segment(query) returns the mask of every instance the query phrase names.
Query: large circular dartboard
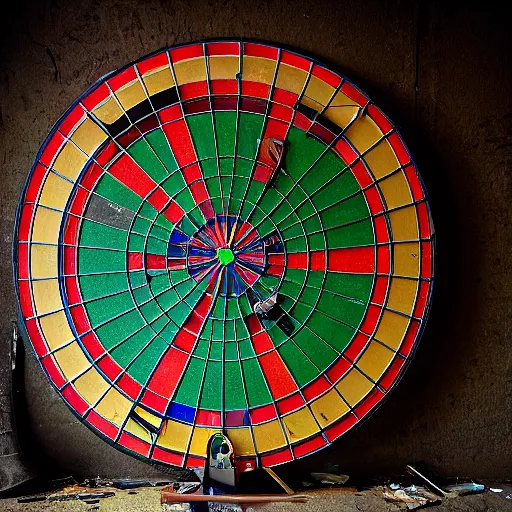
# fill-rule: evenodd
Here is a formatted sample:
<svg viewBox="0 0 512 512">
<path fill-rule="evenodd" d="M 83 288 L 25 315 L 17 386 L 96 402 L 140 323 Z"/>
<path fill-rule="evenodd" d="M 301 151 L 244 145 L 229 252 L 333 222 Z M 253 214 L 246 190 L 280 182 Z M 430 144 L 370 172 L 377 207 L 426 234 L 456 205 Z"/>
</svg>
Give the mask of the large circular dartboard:
<svg viewBox="0 0 512 512">
<path fill-rule="evenodd" d="M 190 467 L 204 465 L 208 438 L 222 431 L 231 441 L 244 469 L 281 464 L 324 448 L 357 424 L 383 399 L 397 381 L 418 340 L 428 311 L 433 275 L 433 232 L 424 188 L 409 153 L 396 129 L 377 107 L 347 79 L 316 62 L 292 52 L 264 44 L 222 41 L 193 44 L 163 50 L 106 76 L 79 98 L 58 122 L 42 146 L 22 194 L 16 230 L 15 250 L 16 280 L 22 316 L 28 336 L 49 379 L 81 421 L 119 448 L 151 461 Z"/>
</svg>

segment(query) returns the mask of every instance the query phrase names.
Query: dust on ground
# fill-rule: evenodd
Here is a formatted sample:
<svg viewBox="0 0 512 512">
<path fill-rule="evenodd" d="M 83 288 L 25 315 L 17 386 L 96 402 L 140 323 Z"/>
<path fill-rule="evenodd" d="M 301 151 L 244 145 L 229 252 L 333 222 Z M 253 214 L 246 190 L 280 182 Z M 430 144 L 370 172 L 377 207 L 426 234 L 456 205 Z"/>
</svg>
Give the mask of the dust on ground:
<svg viewBox="0 0 512 512">
<path fill-rule="evenodd" d="M 146 512 L 161 511 L 160 496 L 160 488 L 141 488 L 134 491 L 117 491 L 115 496 L 108 498 L 101 499 L 98 504 L 89 504 L 78 501 L 51 502 L 18 503 L 16 499 L 0 500 L 0 511 L 5 512 L 107 512 Z M 386 502 L 380 494 L 372 491 L 354 492 L 348 492 L 341 490 L 325 490 L 302 493 L 311 496 L 310 500 L 303 504 L 289 504 L 283 503 L 259 505 L 253 505 L 249 508 L 256 512 L 316 512 L 320 510 L 328 511 L 351 512 L 395 511 L 408 510 L 404 506 Z M 432 512 L 512 512 L 512 500 L 507 500 L 503 494 L 496 494 L 489 491 L 482 494 L 464 496 L 445 500 L 440 504 L 431 508 Z"/>
</svg>

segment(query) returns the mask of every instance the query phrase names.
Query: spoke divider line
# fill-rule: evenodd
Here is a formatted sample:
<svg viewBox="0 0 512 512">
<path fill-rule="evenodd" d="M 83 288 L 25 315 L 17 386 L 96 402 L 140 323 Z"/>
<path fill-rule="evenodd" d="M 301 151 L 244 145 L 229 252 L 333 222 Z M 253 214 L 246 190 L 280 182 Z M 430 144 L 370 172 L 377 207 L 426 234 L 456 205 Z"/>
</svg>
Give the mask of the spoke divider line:
<svg viewBox="0 0 512 512">
<path fill-rule="evenodd" d="M 239 48 L 239 69 L 237 75 L 237 87 L 236 110 L 235 138 L 234 143 L 234 157 L 232 175 L 229 192 L 227 209 L 225 215 L 227 217 L 229 213 L 233 191 L 233 187 L 235 178 L 238 154 L 239 134 L 240 116 L 240 112 L 242 93 L 243 56 L 243 41 L 238 42 Z M 231 247 L 231 246 L 235 232 L 234 228 L 230 237 L 229 236 L 228 246 Z"/>
<path fill-rule="evenodd" d="M 213 338 L 213 327 L 210 333 L 210 340 L 206 357 L 204 360 L 204 366 L 201 378 L 200 388 L 199 388 L 196 411 L 195 410 L 192 426 L 191 434 L 188 440 L 184 456 L 183 465 L 186 466 L 187 459 L 189 455 L 192 438 L 197 424 L 197 420 L 198 412 L 200 408 L 202 393 L 205 385 L 207 369 L 210 356 Z M 207 316 L 204 326 L 205 325 L 211 317 Z M 179 384 L 176 389 L 179 390 Z M 206 455 L 208 461 L 208 452 Z"/>
<path fill-rule="evenodd" d="M 278 53 L 272 83 L 269 88 L 269 93 L 266 101 L 267 103 L 261 130 L 260 138 L 257 144 L 254 159 L 254 163 L 251 171 L 251 175 L 248 181 L 238 209 L 237 220 L 240 218 L 249 189 L 251 182 L 254 178 L 254 175 L 257 163 L 258 156 L 270 114 L 272 102 L 271 101 L 275 89 L 281 58 L 281 49 L 278 48 Z M 249 219 L 249 215 L 246 215 L 247 219 Z"/>
<path fill-rule="evenodd" d="M 208 99 L 210 107 L 212 126 L 213 139 L 215 147 L 215 159 L 216 157 L 219 185 L 220 194 L 222 205 L 222 212 L 226 211 L 224 193 L 222 179 L 221 164 L 219 154 L 217 133 L 215 115 L 212 102 L 211 83 L 209 64 L 209 57 L 207 54 L 207 48 L 206 43 L 203 43 L 203 50 L 205 63 L 206 79 L 208 94 Z M 225 223 L 224 230 L 224 240 L 228 239 L 227 238 L 225 230 L 227 223 Z"/>
<path fill-rule="evenodd" d="M 208 194 L 210 203 L 212 203 L 212 210 L 213 208 L 212 197 L 207 186 L 207 180 L 203 173 L 197 149 L 190 130 L 187 120 L 188 115 L 185 113 L 184 102 L 181 97 L 180 86 L 177 80 L 174 67 L 169 50 L 166 51 L 169 68 L 175 84 L 178 100 L 183 120 L 187 129 L 194 152 L 196 157 L 196 161 L 186 166 L 187 167 L 196 164 L 198 165 L 201 171 L 201 178 L 185 185 L 187 189 L 194 183 L 203 181 Z M 194 221 L 193 225 L 199 230 L 201 226 L 198 226 Z M 200 204 L 195 205 L 200 209 Z M 201 214 L 204 216 L 201 210 Z"/>
<path fill-rule="evenodd" d="M 247 391 L 247 385 L 244 371 L 242 361 L 240 349 L 240 341 L 243 341 L 238 339 L 238 331 L 236 321 L 234 327 L 238 360 L 241 377 L 243 391 L 245 399 L 247 409 L 247 414 L 249 414 L 250 407 L 249 397 Z M 249 427 L 250 433 L 254 448 L 257 467 L 260 467 L 261 463 L 257 448 L 256 443 L 254 432 L 254 426 L 251 419 L 249 419 Z M 236 299 L 239 313 L 241 321 L 243 322 L 243 316 L 240 304 L 240 300 L 239 295 Z M 243 339 L 248 339 L 250 343 L 250 333 L 249 337 Z"/>
</svg>

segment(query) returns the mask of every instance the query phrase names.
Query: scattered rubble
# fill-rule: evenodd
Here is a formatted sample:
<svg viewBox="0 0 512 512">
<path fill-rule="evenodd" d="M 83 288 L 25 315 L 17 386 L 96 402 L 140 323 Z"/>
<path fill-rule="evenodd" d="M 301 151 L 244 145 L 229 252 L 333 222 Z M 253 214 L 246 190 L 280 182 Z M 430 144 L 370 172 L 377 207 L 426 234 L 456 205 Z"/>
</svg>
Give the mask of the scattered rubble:
<svg viewBox="0 0 512 512">
<path fill-rule="evenodd" d="M 140 499 L 137 495 L 146 493 L 152 489 L 160 496 L 161 509 L 165 512 L 184 512 L 198 510 L 197 506 L 208 507 L 209 512 L 246 512 L 257 505 L 276 503 L 305 503 L 309 501 L 322 500 L 326 496 L 332 496 L 332 499 L 347 500 L 360 499 L 381 500 L 383 511 L 394 506 L 401 510 L 415 510 L 431 507 L 441 510 L 451 510 L 449 503 L 455 498 L 461 498 L 461 506 L 455 501 L 455 508 L 462 506 L 462 510 L 471 510 L 471 499 L 465 496 L 486 493 L 485 501 L 491 499 L 491 494 L 503 501 L 503 511 L 508 509 L 512 496 L 509 485 L 487 487 L 482 484 L 473 482 L 460 482 L 452 483 L 445 479 L 435 477 L 413 466 L 407 466 L 407 475 L 381 484 L 368 487 L 362 486 L 355 482 L 350 487 L 345 485 L 349 480 L 349 476 L 341 473 L 338 465 L 325 465 L 322 472 L 312 472 L 309 479 L 302 482 L 305 492 L 295 492 L 283 481 L 281 487 L 285 491 L 281 494 L 258 493 L 238 494 L 222 494 L 220 490 L 212 488 L 204 490 L 201 481 L 172 482 L 160 479 L 107 479 L 99 477 L 85 480 L 81 485 L 74 478 L 69 477 L 46 483 L 46 492 L 20 497 L 16 501 L 23 508 L 23 504 L 32 503 L 36 506 L 56 502 L 62 507 L 66 502 L 79 501 L 91 507 L 87 510 L 96 510 L 103 508 L 102 499 L 124 496 L 123 500 Z"/>
</svg>

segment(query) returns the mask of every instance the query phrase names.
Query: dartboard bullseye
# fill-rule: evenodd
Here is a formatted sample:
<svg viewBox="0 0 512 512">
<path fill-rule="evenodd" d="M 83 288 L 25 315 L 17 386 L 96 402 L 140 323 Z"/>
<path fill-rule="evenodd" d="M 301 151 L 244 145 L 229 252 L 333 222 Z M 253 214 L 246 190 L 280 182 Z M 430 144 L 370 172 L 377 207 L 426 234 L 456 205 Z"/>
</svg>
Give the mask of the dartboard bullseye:
<svg viewBox="0 0 512 512">
<path fill-rule="evenodd" d="M 54 127 L 39 152 L 23 192 L 18 213 L 15 245 L 16 279 L 21 315 L 34 351 L 53 385 L 82 422 L 119 448 L 149 461 L 191 467 L 204 465 L 208 441 L 217 433 L 225 434 L 245 469 L 280 464 L 310 454 L 332 443 L 368 415 L 397 382 L 418 341 L 429 307 L 433 275 L 433 233 L 425 192 L 412 159 L 399 134 L 382 112 L 345 78 L 310 59 L 276 47 L 256 43 L 223 41 L 187 45 L 160 51 L 103 78 L 74 103 Z"/>
<path fill-rule="evenodd" d="M 212 292 L 218 282 L 221 295 L 235 297 L 245 293 L 253 293 L 249 288 L 256 290 L 255 284 L 259 277 L 265 273 L 265 256 L 263 243 L 252 226 L 234 216 L 220 216 L 208 220 L 206 224 L 190 238 L 182 232 L 174 232 L 171 236 L 168 253 L 169 260 L 169 268 L 188 268 L 191 276 L 198 282 L 204 279 L 210 279 L 209 290 Z"/>
</svg>

